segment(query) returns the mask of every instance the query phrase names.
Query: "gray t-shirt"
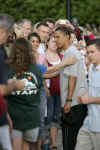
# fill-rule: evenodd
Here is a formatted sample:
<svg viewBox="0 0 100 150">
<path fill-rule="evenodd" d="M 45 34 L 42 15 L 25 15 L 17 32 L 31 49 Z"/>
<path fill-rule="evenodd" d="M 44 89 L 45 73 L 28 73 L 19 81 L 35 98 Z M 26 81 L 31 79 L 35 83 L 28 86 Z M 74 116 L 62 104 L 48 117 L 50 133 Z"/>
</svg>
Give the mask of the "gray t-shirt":
<svg viewBox="0 0 100 150">
<path fill-rule="evenodd" d="M 62 61 L 68 58 L 73 56 L 77 58 L 77 62 L 75 64 L 65 67 L 60 70 L 60 82 L 61 98 L 61 104 L 63 108 L 65 103 L 65 102 L 67 98 L 68 86 L 68 80 L 69 76 L 73 76 L 77 77 L 75 90 L 73 94 L 71 106 L 77 105 L 78 104 L 77 101 L 77 96 L 81 94 L 86 92 L 87 88 L 87 83 L 85 71 L 84 66 L 83 60 L 82 59 L 80 53 L 74 45 L 71 45 L 67 50 L 66 48 Z"/>
</svg>

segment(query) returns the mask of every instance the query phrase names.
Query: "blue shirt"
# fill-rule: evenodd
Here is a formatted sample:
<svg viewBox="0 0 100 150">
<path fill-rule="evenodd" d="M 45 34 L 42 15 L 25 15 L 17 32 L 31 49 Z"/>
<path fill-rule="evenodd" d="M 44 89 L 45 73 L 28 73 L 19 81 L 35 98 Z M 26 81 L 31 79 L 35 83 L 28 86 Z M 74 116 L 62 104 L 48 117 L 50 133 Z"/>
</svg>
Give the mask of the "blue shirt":
<svg viewBox="0 0 100 150">
<path fill-rule="evenodd" d="M 47 66 L 39 64 L 37 64 L 40 68 L 42 76 L 46 71 L 47 69 Z"/>
<path fill-rule="evenodd" d="M 94 132 L 100 132 L 100 104 L 88 104 L 88 114 L 84 122 L 84 126 L 83 124 L 84 127 L 89 129 L 90 130 Z M 96 97 L 100 97 L 100 65 L 99 65 L 96 67 L 95 68 L 92 64 L 90 67 L 89 74 L 89 96 Z"/>
</svg>

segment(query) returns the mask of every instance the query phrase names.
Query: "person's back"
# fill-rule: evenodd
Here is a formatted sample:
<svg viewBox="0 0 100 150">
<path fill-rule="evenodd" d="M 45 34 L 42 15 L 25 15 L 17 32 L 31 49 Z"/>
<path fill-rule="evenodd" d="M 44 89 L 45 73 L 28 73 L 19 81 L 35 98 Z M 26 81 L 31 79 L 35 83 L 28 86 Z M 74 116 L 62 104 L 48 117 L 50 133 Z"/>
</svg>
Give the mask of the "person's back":
<svg viewBox="0 0 100 150">
<path fill-rule="evenodd" d="M 37 127 L 40 123 L 40 114 L 39 110 L 40 100 L 40 91 L 42 84 L 42 80 L 39 72 L 41 71 L 37 65 L 30 65 L 28 70 L 25 73 L 19 74 L 18 75 L 13 72 L 9 70 L 9 78 L 15 78 L 24 80 L 27 85 L 23 90 L 13 91 L 10 95 L 6 97 L 8 102 L 8 111 L 12 119 L 13 123 L 13 128 L 16 129 L 21 130 L 25 130 Z M 34 120 L 35 117 L 35 122 Z M 27 113 L 24 113 L 25 112 Z"/>
<path fill-rule="evenodd" d="M 28 147 L 30 144 L 28 143 L 32 142 L 34 149 L 36 150 L 40 123 L 40 92 L 43 84 L 42 82 L 42 78 L 40 69 L 38 65 L 36 65 L 36 61 L 34 56 L 32 53 L 32 49 L 31 44 L 27 40 L 23 38 L 18 38 L 13 44 L 9 58 L 8 63 L 9 76 L 7 76 L 11 79 L 14 79 L 12 78 L 19 80 L 24 81 L 24 85 L 23 89 L 16 90 L 11 93 L 7 98 L 8 104 L 8 111 L 10 115 L 13 122 L 13 127 L 12 136 L 13 146 L 15 150 L 20 149 L 18 150 L 22 150 L 24 145 L 23 145 L 22 141 L 24 140 L 27 141 Z M 16 60 L 15 58 L 16 56 Z M 16 135 L 17 133 L 17 137 Z"/>
</svg>

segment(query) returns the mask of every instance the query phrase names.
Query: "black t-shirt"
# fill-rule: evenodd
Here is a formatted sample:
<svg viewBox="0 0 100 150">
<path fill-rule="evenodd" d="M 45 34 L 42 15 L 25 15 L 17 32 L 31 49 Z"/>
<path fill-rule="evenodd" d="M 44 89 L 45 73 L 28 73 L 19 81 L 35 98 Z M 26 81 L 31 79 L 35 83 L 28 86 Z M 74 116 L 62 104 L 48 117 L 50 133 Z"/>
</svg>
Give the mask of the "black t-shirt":
<svg viewBox="0 0 100 150">
<path fill-rule="evenodd" d="M 6 66 L 6 53 L 4 49 L 3 45 L 0 45 L 0 84 L 6 84 L 7 82 L 8 76 Z M 6 116 L 6 112 L 5 111 L 1 117 L 0 115 L 0 126 L 7 124 L 8 124 L 8 121 Z M 2 104 L 1 103 L 1 105 L 2 105 Z"/>
</svg>

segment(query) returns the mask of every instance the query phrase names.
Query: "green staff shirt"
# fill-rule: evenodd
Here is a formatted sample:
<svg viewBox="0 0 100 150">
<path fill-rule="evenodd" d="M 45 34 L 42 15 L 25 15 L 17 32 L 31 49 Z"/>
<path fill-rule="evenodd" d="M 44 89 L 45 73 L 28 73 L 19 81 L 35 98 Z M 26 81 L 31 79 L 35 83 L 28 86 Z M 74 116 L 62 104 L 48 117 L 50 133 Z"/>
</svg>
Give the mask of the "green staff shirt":
<svg viewBox="0 0 100 150">
<path fill-rule="evenodd" d="M 28 71 L 22 74 L 16 76 L 10 68 L 9 71 L 9 78 L 11 78 L 24 79 L 27 84 L 27 86 L 25 86 L 24 90 L 20 91 L 15 91 L 10 94 L 12 95 L 7 96 L 8 106 L 8 112 L 10 115 L 13 122 L 13 128 L 16 129 L 23 130 L 32 129 L 40 126 L 40 111 L 39 107 L 40 103 L 40 91 L 43 85 L 43 80 L 42 80 L 40 68 L 36 65 L 30 65 Z"/>
</svg>

